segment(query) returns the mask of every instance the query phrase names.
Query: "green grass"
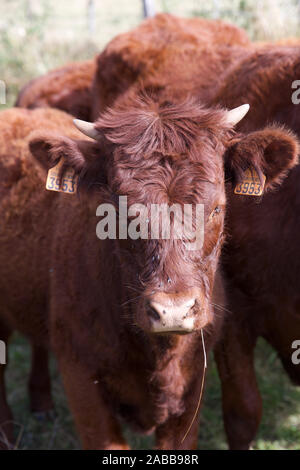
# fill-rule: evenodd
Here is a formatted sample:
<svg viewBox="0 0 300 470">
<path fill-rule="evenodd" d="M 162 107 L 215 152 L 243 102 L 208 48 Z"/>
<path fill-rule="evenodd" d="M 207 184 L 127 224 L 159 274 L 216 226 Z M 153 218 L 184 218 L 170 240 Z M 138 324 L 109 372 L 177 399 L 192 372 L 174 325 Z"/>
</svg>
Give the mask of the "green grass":
<svg viewBox="0 0 300 470">
<path fill-rule="evenodd" d="M 30 363 L 30 351 L 27 343 L 20 335 L 15 335 L 9 347 L 10 362 L 7 371 L 7 378 L 8 400 L 13 410 L 19 449 L 78 449 L 80 446 L 67 405 L 66 399 L 54 359 L 51 359 L 52 386 L 56 412 L 56 417 L 53 421 L 45 422 L 39 422 L 29 411 L 27 385 Z M 257 346 L 256 368 L 263 400 L 264 411 L 263 418 L 257 438 L 253 446 L 254 449 L 300 449 L 300 389 L 291 385 L 274 352 L 262 339 Z M 215 364 L 211 361 L 207 379 L 207 383 L 201 415 L 201 420 L 198 449 L 227 449 L 222 419 L 220 384 Z M 124 433 L 130 444 L 134 449 L 150 448 L 153 443 L 153 436 L 143 436 L 134 434 L 124 425 Z"/>
</svg>

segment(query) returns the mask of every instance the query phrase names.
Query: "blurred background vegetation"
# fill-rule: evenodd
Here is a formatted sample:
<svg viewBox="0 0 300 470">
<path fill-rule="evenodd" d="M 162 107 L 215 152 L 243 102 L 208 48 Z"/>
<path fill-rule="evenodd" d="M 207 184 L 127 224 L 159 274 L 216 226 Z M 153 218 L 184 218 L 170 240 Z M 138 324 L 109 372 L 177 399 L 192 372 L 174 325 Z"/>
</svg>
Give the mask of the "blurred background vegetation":
<svg viewBox="0 0 300 470">
<path fill-rule="evenodd" d="M 143 0 L 4 0 L 0 0 L 0 77 L 7 85 L 7 105 L 11 106 L 20 87 L 30 79 L 40 75 L 50 69 L 75 60 L 83 60 L 92 57 L 103 48 L 112 37 L 137 25 L 143 17 Z M 153 0 L 156 12 L 168 12 L 182 16 L 201 16 L 209 18 L 222 18 L 246 29 L 252 40 L 269 40 L 300 35 L 300 0 Z"/>
<path fill-rule="evenodd" d="M 142 0 L 0 0 L 0 77 L 7 85 L 7 107 L 12 106 L 19 90 L 27 81 L 67 62 L 90 58 L 100 51 L 112 37 L 137 25 L 143 17 Z M 53 381 L 53 390 L 57 415 L 51 422 L 40 422 L 29 414 L 26 382 L 30 365 L 30 352 L 27 342 L 15 334 L 10 349 L 10 362 L 7 375 L 9 400 L 14 412 L 18 438 L 17 447 L 23 449 L 75 449 L 79 447 L 54 359 L 51 365 Z M 199 16 L 224 19 L 246 29 L 252 40 L 272 40 L 300 35 L 300 0 L 176 0 L 154 0 L 156 12 L 168 12 L 182 16 Z M 258 345 L 256 357 L 256 367 L 264 403 L 264 417 L 254 448 L 259 449 L 300 449 L 300 390 L 290 384 L 273 350 L 261 340 Z M 200 449 L 226 449 L 222 420 L 220 387 L 216 369 L 213 364 L 209 372 L 202 413 L 199 443 Z M 149 448 L 152 442 L 151 437 L 143 438 L 134 435 L 125 429 L 133 448 Z"/>
</svg>

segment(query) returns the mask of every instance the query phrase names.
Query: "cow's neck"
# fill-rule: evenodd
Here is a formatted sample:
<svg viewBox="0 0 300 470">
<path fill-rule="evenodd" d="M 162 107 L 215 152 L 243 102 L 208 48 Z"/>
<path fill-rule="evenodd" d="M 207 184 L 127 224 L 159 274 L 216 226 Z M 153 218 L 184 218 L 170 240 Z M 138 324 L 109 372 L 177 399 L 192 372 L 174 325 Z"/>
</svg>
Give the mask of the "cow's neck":
<svg viewBox="0 0 300 470">
<path fill-rule="evenodd" d="M 136 352 L 140 360 L 146 362 L 150 370 L 158 370 L 163 371 L 169 366 L 172 361 L 173 365 L 177 360 L 183 363 L 186 355 L 190 355 L 199 343 L 200 331 L 186 335 L 178 335 L 174 334 L 166 335 L 160 335 L 142 332 L 141 330 L 135 329 L 130 326 L 126 326 L 126 344 L 130 344 L 130 348 L 136 358 Z"/>
<path fill-rule="evenodd" d="M 140 384 L 145 384 L 148 395 L 149 402 L 158 422 L 164 422 L 168 416 L 180 414 L 183 410 L 183 398 L 186 388 L 190 386 L 203 371 L 202 352 L 201 339 L 200 332 L 193 333 L 183 336 L 172 335 L 166 336 L 139 334 L 130 332 L 125 344 L 130 346 L 130 351 L 127 357 L 129 362 L 128 365 L 130 371 L 139 371 L 138 373 Z"/>
</svg>

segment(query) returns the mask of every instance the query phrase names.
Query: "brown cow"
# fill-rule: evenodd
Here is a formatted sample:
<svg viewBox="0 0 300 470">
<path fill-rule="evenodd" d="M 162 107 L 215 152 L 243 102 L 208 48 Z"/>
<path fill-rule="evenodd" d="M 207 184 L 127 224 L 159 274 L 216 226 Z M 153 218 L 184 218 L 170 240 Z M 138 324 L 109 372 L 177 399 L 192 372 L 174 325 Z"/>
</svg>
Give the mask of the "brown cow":
<svg viewBox="0 0 300 470">
<path fill-rule="evenodd" d="M 222 237 L 223 214 L 218 211 L 209 224 L 210 239 L 205 245 L 206 257 L 203 261 L 201 281 L 206 286 L 194 287 L 192 271 L 196 269 L 196 257 L 186 263 L 186 279 L 181 272 L 182 261 L 178 256 L 186 256 L 182 251 L 163 244 L 146 245 L 147 253 L 140 252 L 139 242 L 118 247 L 113 240 L 99 242 L 95 235 L 96 221 L 95 212 L 100 196 L 97 191 L 103 179 L 99 173 L 98 163 L 110 167 L 111 190 L 122 192 L 126 189 L 117 189 L 118 179 L 130 171 L 118 159 L 118 151 L 114 151 L 116 165 L 112 167 L 112 143 L 97 144 L 80 140 L 69 116 L 53 109 L 29 111 L 14 109 L 0 114 L 1 156 L 1 212 L 2 220 L 0 260 L 4 271 L 2 276 L 0 338 L 6 342 L 14 328 L 22 331 L 43 354 L 48 340 L 50 298 L 52 307 L 53 340 L 58 350 L 71 406 L 75 406 L 75 416 L 78 420 L 96 418 L 100 412 L 104 428 L 92 427 L 92 432 L 101 434 L 90 436 L 89 429 L 82 429 L 84 423 L 78 423 L 86 447 L 124 447 L 114 416 L 101 405 L 100 385 L 93 384 L 96 379 L 104 382 L 105 390 L 111 382 L 114 407 L 137 427 L 150 429 L 158 424 L 158 446 L 177 447 L 192 418 L 196 405 L 203 368 L 203 354 L 197 333 L 187 337 L 153 337 L 133 324 L 149 328 L 152 322 L 160 324 L 158 311 L 160 305 L 166 303 L 164 318 L 161 322 L 170 320 L 173 328 L 185 322 L 169 316 L 176 310 L 172 304 L 181 305 L 182 315 L 192 308 L 189 297 L 199 293 L 208 297 L 202 299 L 201 306 L 208 317 L 191 312 L 187 322 L 199 317 L 198 328 L 210 324 L 211 333 L 206 339 L 208 349 L 217 335 L 222 319 L 220 315 L 215 318 L 209 303 Z M 177 125 L 178 139 L 175 146 L 168 140 L 158 145 L 166 145 L 165 167 L 158 164 L 156 171 L 143 167 L 144 183 L 150 182 L 148 197 L 168 190 L 176 202 L 185 186 L 185 199 L 192 200 L 195 192 L 189 190 L 189 184 L 196 176 L 217 179 L 219 185 L 215 188 L 208 183 L 203 182 L 201 191 L 208 191 L 209 204 L 223 204 L 222 160 L 218 158 L 204 169 L 196 162 L 183 160 L 175 152 L 183 151 L 192 134 L 185 143 L 177 122 L 183 116 L 193 133 L 197 132 L 196 118 L 201 117 L 210 132 L 210 126 L 214 126 L 214 132 L 228 134 L 227 114 L 222 111 L 205 112 L 196 106 L 194 118 L 187 120 L 186 115 L 190 116 L 194 105 L 188 104 L 165 111 L 168 124 Z M 70 144 L 70 164 L 76 163 L 79 172 L 83 159 L 81 152 L 100 157 L 90 167 L 82 185 L 96 183 L 96 194 L 68 200 L 67 196 L 45 191 L 45 176 L 28 154 L 27 144 L 31 131 L 37 128 L 47 129 L 47 144 L 40 146 L 40 139 L 30 143 L 36 157 L 56 143 L 55 152 L 65 152 Z M 4 366 L 0 368 L 0 422 L 8 440 L 12 441 L 12 416 L 5 399 L 4 382 Z M 91 408 L 89 414 L 80 415 L 74 404 L 75 397 L 68 391 L 82 364 L 76 360 L 77 354 L 81 357 L 85 369 L 78 392 L 86 394 L 81 406 Z M 77 273 L 75 278 L 60 282 L 64 273 L 57 264 L 60 241 L 67 235 L 69 247 L 65 268 Z M 62 324 L 63 318 L 56 318 L 57 300 L 65 312 L 63 316 L 68 316 L 65 303 L 71 302 L 73 311 L 72 326 L 67 333 Z M 174 426 L 182 413 L 182 435 L 165 437 L 164 424 L 173 413 Z M 141 318 L 130 316 L 137 308 L 135 304 L 139 288 L 142 300 L 145 295 L 143 287 L 149 289 L 149 316 L 141 307 L 137 312 Z M 167 290 L 181 289 L 172 298 L 157 285 L 158 281 L 165 283 L 168 273 Z M 62 225 L 60 219 L 66 211 L 78 228 Z M 60 295 L 55 288 L 72 288 L 73 280 L 79 283 L 71 295 L 67 292 Z M 213 297 L 216 304 L 222 304 L 222 287 L 218 279 L 219 287 Z M 123 396 L 117 397 L 121 392 L 121 383 L 116 382 L 122 364 L 124 376 Z M 157 273 L 150 289 L 145 267 Z M 195 446 L 196 425 L 184 446 Z M 71 353 L 69 368 L 64 367 L 65 352 Z M 158 146 L 153 157 L 159 161 L 162 151 Z M 59 344 L 66 332 L 67 350 Z M 43 374 L 35 390 L 43 391 Z M 177 174 L 179 168 L 186 173 L 186 182 Z M 172 179 L 181 185 L 181 192 L 173 186 Z M 191 362 L 194 355 L 200 356 L 196 366 Z M 131 253 L 135 263 L 129 263 L 127 249 Z M 98 124 L 109 125 L 109 116 Z M 188 174 L 190 168 L 195 168 L 195 177 Z M 147 129 L 137 128 L 142 137 Z M 136 283 L 138 273 L 145 280 Z M 186 399 L 190 408 L 184 414 Z M 149 408 L 149 400 L 152 404 L 151 412 L 142 410 Z M 137 198 L 130 186 L 131 198 Z M 147 107 L 139 112 L 147 115 Z M 93 411 L 93 401 L 99 400 Z M 150 293 L 156 288 L 160 294 Z M 86 338 L 91 346 L 86 349 Z M 126 151 L 125 142 L 120 151 Z M 69 137 L 60 138 L 60 133 Z M 145 135 L 144 144 L 149 144 Z"/>
<path fill-rule="evenodd" d="M 292 343 L 300 338 L 299 290 L 300 286 L 300 252 L 298 238 L 300 227 L 299 205 L 300 201 L 299 183 L 300 179 L 300 166 L 296 166 L 275 193 L 265 195 L 257 202 L 256 198 L 234 195 L 229 187 L 227 228 L 230 235 L 224 250 L 223 265 L 227 280 L 228 309 L 232 312 L 227 321 L 223 339 L 216 350 L 216 354 L 223 391 L 223 408 L 226 430 L 230 448 L 247 449 L 255 436 L 261 419 L 262 405 L 254 368 L 254 350 L 257 339 L 260 335 L 276 350 L 286 371 L 295 384 L 300 385 L 300 365 L 292 362 Z M 297 102 L 299 94 L 293 82 L 300 79 L 300 48 L 278 48 L 271 50 L 265 49 L 251 55 L 234 68 L 217 94 L 214 102 L 229 106 L 237 106 L 246 99 L 251 105 L 250 112 L 238 128 L 243 132 L 254 132 L 260 127 L 271 121 L 287 125 L 300 137 L 299 106 L 292 103 L 292 93 Z M 235 147 L 242 157 L 246 149 L 242 139 Z"/>
<path fill-rule="evenodd" d="M 227 68 L 241 57 L 251 45 L 245 31 L 219 20 L 210 20 L 199 18 L 180 18 L 167 14 L 160 14 L 143 22 L 138 27 L 124 34 L 119 35 L 110 42 L 105 49 L 97 58 L 97 67 L 92 89 L 92 115 L 94 119 L 109 106 L 111 106 L 118 96 L 124 96 L 137 81 L 146 82 L 148 86 L 162 90 L 165 94 L 166 100 L 171 92 L 176 99 L 184 99 L 188 94 L 200 96 L 203 104 L 211 97 Z M 174 70 L 176 75 L 176 80 L 174 80 Z"/>
<path fill-rule="evenodd" d="M 30 109 L 48 106 L 66 111 L 83 120 L 95 119 L 102 110 L 138 80 L 158 76 L 158 86 L 161 86 L 162 73 L 171 87 L 173 82 L 173 69 L 177 70 L 178 80 L 181 80 L 186 91 L 187 81 L 192 88 L 197 84 L 197 91 L 214 89 L 225 68 L 240 56 L 240 48 L 249 47 L 250 43 L 244 31 L 232 25 L 216 20 L 178 18 L 168 14 L 160 14 L 141 23 L 138 27 L 127 33 L 118 35 L 97 58 L 97 74 L 93 83 L 96 62 L 92 61 L 71 64 L 53 71 L 28 83 L 20 92 L 16 105 Z M 187 63 L 190 62 L 188 74 L 184 67 L 179 78 L 178 71 L 183 60 Z"/>
<path fill-rule="evenodd" d="M 19 94 L 16 102 L 16 106 L 31 109 L 42 107 L 52 107 L 63 110 L 81 119 L 87 120 L 91 119 L 90 109 L 91 107 L 91 85 L 95 71 L 95 60 L 71 63 L 60 68 L 50 71 L 45 75 L 32 80 L 23 87 Z"/>
<path fill-rule="evenodd" d="M 19 329 L 41 347 L 45 347 L 48 329 L 58 359 L 70 405 L 85 448 L 123 449 L 127 447 L 119 427 L 119 415 L 141 431 L 156 431 L 156 445 L 160 448 L 196 448 L 198 419 L 193 422 L 203 374 L 203 352 L 200 331 L 204 330 L 205 346 L 209 351 L 217 337 L 223 315 L 213 313 L 213 304 L 223 305 L 222 285 L 217 263 L 223 238 L 224 200 L 224 160 L 229 175 L 233 170 L 237 178 L 244 167 L 253 163 L 267 175 L 267 187 L 295 162 L 298 149 L 296 140 L 287 131 L 271 128 L 250 136 L 247 152 L 240 158 L 230 146 L 233 125 L 245 112 L 244 108 L 230 112 L 217 109 L 205 109 L 191 99 L 183 103 L 161 102 L 158 96 L 146 97 L 141 95 L 113 109 L 98 120 L 95 126 L 80 125 L 95 137 L 97 141 L 79 140 L 70 122 L 70 117 L 53 110 L 12 110 L 1 113 L 2 191 L 1 215 L 2 219 L 0 265 L 4 270 L 1 277 L 2 319 L 0 337 L 7 339 L 9 329 Z M 96 209 L 100 201 L 116 204 L 118 195 L 127 195 L 129 203 L 205 203 L 205 235 L 203 249 L 190 252 L 181 240 L 98 240 L 95 233 L 97 221 Z M 30 150 L 44 168 L 49 168 L 61 159 L 79 175 L 80 198 L 44 191 L 45 174 L 29 157 L 26 144 L 30 138 Z M 0 383 L 1 387 L 0 422 L 4 424 L 11 415 L 5 400 L 2 366 Z M 194 425 L 182 444 L 183 435 L 192 421 Z M 8 438 L 12 438 L 12 426 L 5 427 Z M 31 129 L 46 129 L 37 131 L 28 138 Z M 178 332 L 191 332 L 184 337 Z"/>
<path fill-rule="evenodd" d="M 157 428 L 158 447 L 178 447 L 196 408 L 203 371 L 203 351 L 198 331 L 186 337 L 176 337 L 171 331 L 183 332 L 206 327 L 210 333 L 205 339 L 208 351 L 216 337 L 223 317 L 214 317 L 210 303 L 222 237 L 224 195 L 224 186 L 221 154 L 224 148 L 220 137 L 230 134 L 229 114 L 223 111 L 206 111 L 194 103 L 161 108 L 150 101 L 129 111 L 118 110 L 99 121 L 98 128 L 103 134 L 103 144 L 75 139 L 70 118 L 54 111 L 32 111 L 12 110 L 1 113 L 1 135 L 5 136 L 2 161 L 2 216 L 6 223 L 1 232 L 1 266 L 7 266 L 6 256 L 10 262 L 1 286 L 2 302 L 1 338 L 7 341 L 10 330 L 18 328 L 40 347 L 47 345 L 48 315 L 49 307 L 52 338 L 59 360 L 71 406 L 86 448 L 125 448 L 115 415 L 116 411 L 138 428 L 147 431 Z M 162 202 L 171 199 L 176 203 L 202 201 L 207 198 L 207 218 L 212 213 L 208 228 L 208 236 L 202 254 L 185 252 L 182 245 L 170 240 L 145 243 L 124 240 L 121 245 L 114 240 L 99 241 L 96 237 L 96 208 L 102 198 L 114 201 L 117 194 L 127 194 L 133 202 Z M 25 152 L 28 135 L 35 127 L 48 129 L 45 137 L 34 137 L 29 146 L 39 160 L 51 153 L 55 162 L 61 155 L 81 174 L 82 200 L 48 192 L 44 188 L 45 177 Z M 198 142 L 207 158 L 213 151 L 213 160 L 203 167 L 194 147 L 199 138 L 212 133 L 211 144 Z M 120 119 L 135 132 L 119 145 L 111 143 L 118 134 Z M 196 422 L 183 447 L 196 447 L 197 426 Z M 217 273 L 217 291 L 213 296 L 214 303 L 222 304 L 222 287 Z M 10 410 L 5 402 L 0 407 L 2 424 L 10 419 Z M 166 338 L 150 334 L 153 328 L 170 333 Z M 68 249 L 60 267 L 57 263 L 68 238 Z M 3 427 L 8 437 L 12 439 L 12 425 Z M 203 180 L 197 191 L 193 188 L 195 179 Z M 162 139 L 153 142 L 149 130 Z M 140 156 L 149 154 L 142 167 Z M 1 396 L 4 396 L 2 367 Z M 102 196 L 100 190 L 103 185 L 107 189 Z M 84 195 L 84 188 L 94 190 Z M 137 119 L 143 124 L 136 127 Z"/>
<path fill-rule="evenodd" d="M 33 365 L 29 385 L 31 401 L 31 409 L 36 412 L 44 412 L 52 408 L 47 360 L 47 329 L 46 325 L 47 309 L 46 293 L 49 281 L 51 232 L 44 229 L 50 216 L 46 209 L 53 203 L 53 194 L 44 191 L 43 174 L 29 156 L 28 148 L 28 136 L 32 130 L 41 126 L 56 131 L 67 128 L 70 136 L 77 137 L 79 133 L 72 125 L 72 118 L 59 111 L 48 109 L 32 111 L 16 109 L 1 112 L 0 116 L 1 162 L 0 188 L 2 223 L 0 234 L 1 245 L 0 262 L 3 269 L 0 289 L 1 303 L 0 339 L 7 342 L 13 329 L 19 326 L 15 319 L 21 324 L 20 328 L 33 343 Z M 7 435 L 8 439 L 12 442 L 12 416 L 5 399 L 4 388 L 4 366 L 0 364 L 0 416 L 1 428 Z M 0 448 L 3 436 L 0 432 Z"/>
</svg>

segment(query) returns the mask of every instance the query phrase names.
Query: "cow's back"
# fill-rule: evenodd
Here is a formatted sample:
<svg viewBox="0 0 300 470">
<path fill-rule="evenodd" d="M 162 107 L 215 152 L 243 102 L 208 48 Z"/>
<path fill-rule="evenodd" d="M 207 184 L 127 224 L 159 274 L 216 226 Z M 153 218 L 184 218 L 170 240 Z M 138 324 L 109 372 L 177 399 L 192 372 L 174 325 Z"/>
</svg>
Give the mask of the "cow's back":
<svg viewBox="0 0 300 470">
<path fill-rule="evenodd" d="M 299 328 L 300 252 L 297 236 L 300 230 L 300 192 L 299 187 L 300 165 L 290 171 L 282 184 L 259 199 L 234 194 L 231 185 L 228 190 L 228 198 L 227 229 L 230 235 L 224 250 L 224 262 L 225 270 L 231 286 L 231 301 L 235 308 L 242 297 L 246 300 L 237 310 L 247 312 L 249 320 L 253 327 L 270 338 L 275 338 L 282 330 L 282 322 L 285 317 L 287 343 L 290 348 L 291 341 L 286 327 L 292 324 L 291 339 Z M 280 123 L 290 128 L 300 137 L 300 122 L 298 108 L 292 101 L 292 84 L 300 75 L 299 47 L 288 47 L 268 46 L 259 49 L 251 54 L 230 70 L 214 99 L 212 104 L 219 104 L 229 107 L 234 107 L 246 102 L 250 104 L 250 111 L 237 128 L 243 132 L 251 132 L 273 122 Z M 237 289 L 242 295 L 236 295 Z"/>
<path fill-rule="evenodd" d="M 250 46 L 250 42 L 245 32 L 236 27 L 221 21 L 214 21 L 201 18 L 178 18 L 172 15 L 161 14 L 144 22 L 136 28 L 124 34 L 119 35 L 111 41 L 97 59 L 97 66 L 92 91 L 93 103 L 92 115 L 94 120 L 107 107 L 112 105 L 116 98 L 124 96 L 137 81 L 142 82 L 145 88 L 159 90 L 163 92 L 168 100 L 172 94 L 173 99 L 183 100 L 190 94 L 198 96 L 203 103 L 209 99 L 227 68 L 241 57 Z"/>
<path fill-rule="evenodd" d="M 91 99 L 90 92 L 91 85 L 95 69 L 95 64 L 93 60 L 80 62 L 71 63 L 51 71 L 45 75 L 32 80 L 21 89 L 16 102 L 16 106 L 31 109 L 43 107 L 51 107 L 63 110 L 81 119 L 90 120 L 90 103 Z"/>
</svg>

